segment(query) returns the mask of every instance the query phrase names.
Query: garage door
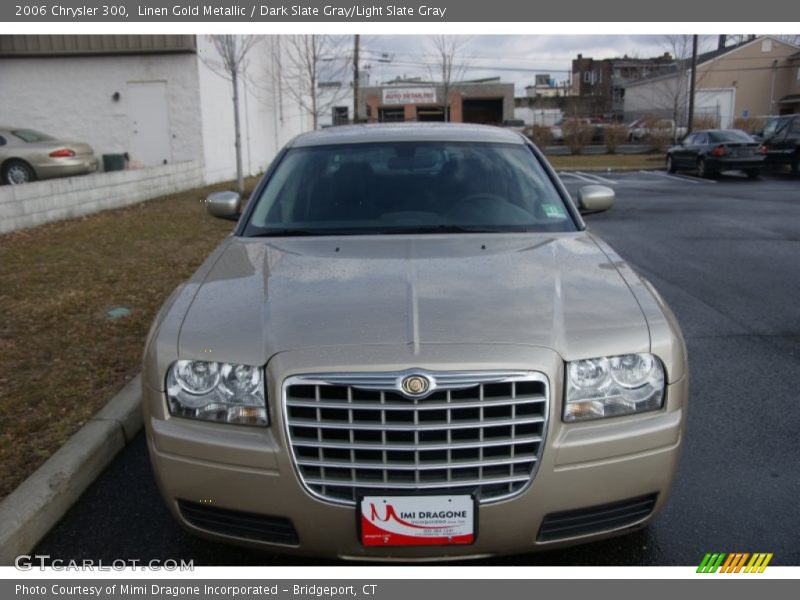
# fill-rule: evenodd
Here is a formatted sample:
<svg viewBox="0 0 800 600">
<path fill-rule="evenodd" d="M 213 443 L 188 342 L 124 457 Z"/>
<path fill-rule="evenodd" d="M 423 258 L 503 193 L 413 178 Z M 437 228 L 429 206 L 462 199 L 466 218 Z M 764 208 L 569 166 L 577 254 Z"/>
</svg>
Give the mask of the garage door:
<svg viewBox="0 0 800 600">
<path fill-rule="evenodd" d="M 695 107 L 696 109 L 695 114 L 698 116 L 706 115 L 718 117 L 719 128 L 728 128 L 732 127 L 734 115 L 734 89 L 702 89 L 696 91 Z"/>
</svg>

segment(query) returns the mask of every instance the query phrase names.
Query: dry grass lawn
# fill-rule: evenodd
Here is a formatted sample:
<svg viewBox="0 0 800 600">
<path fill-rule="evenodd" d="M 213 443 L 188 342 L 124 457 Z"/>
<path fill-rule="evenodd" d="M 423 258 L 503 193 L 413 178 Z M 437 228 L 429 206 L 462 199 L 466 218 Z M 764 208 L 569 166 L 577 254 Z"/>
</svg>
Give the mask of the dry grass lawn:
<svg viewBox="0 0 800 600">
<path fill-rule="evenodd" d="M 156 311 L 175 286 L 189 277 L 214 247 L 233 229 L 233 222 L 207 216 L 203 200 L 209 191 L 230 188 L 232 184 L 222 184 L 150 200 L 141 204 L 0 236 L 0 417 L 0 498 L 5 496 L 38 467 L 139 371 L 143 342 Z M 129 316 L 110 321 L 106 311 L 122 306 L 132 309 Z M 256 179 L 246 182 L 251 189 Z"/>
</svg>

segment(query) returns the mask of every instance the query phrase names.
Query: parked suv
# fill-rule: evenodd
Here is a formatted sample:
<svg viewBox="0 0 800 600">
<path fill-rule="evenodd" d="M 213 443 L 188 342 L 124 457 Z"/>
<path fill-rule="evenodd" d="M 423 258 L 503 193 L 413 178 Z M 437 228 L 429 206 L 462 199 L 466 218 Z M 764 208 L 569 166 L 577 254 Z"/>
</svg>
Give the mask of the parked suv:
<svg viewBox="0 0 800 600">
<path fill-rule="evenodd" d="M 771 164 L 785 164 L 790 166 L 793 174 L 800 174 L 800 114 L 795 114 L 769 118 L 763 129 L 757 137 L 761 139 L 766 149 L 766 163 Z"/>
</svg>

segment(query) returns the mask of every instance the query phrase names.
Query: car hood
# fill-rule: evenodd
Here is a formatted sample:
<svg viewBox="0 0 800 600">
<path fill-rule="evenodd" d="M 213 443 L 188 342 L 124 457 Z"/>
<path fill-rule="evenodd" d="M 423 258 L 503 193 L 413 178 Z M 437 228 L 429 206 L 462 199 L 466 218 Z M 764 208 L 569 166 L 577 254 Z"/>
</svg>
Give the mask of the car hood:
<svg viewBox="0 0 800 600">
<path fill-rule="evenodd" d="M 271 239 L 231 238 L 205 276 L 185 316 L 179 336 L 179 357 L 262 364 L 277 352 L 313 347 L 354 345 L 501 344 L 531 345 L 552 348 L 566 359 L 650 350 L 648 327 L 638 303 L 615 266 L 587 233 L 559 234 L 499 234 L 327 237 Z"/>
</svg>

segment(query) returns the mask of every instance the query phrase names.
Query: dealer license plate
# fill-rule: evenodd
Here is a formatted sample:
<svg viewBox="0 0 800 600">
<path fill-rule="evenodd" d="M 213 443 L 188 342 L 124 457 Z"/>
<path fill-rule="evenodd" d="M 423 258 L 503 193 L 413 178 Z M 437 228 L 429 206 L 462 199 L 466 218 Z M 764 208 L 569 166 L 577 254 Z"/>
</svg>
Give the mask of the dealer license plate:
<svg viewBox="0 0 800 600">
<path fill-rule="evenodd" d="M 364 496 L 360 503 L 360 515 L 361 541 L 364 546 L 411 546 L 434 545 L 459 545 L 470 544 L 474 542 L 476 512 L 474 499 L 468 495 L 456 495 L 452 496 Z"/>
</svg>

